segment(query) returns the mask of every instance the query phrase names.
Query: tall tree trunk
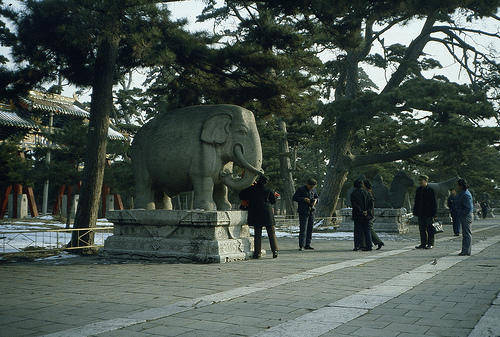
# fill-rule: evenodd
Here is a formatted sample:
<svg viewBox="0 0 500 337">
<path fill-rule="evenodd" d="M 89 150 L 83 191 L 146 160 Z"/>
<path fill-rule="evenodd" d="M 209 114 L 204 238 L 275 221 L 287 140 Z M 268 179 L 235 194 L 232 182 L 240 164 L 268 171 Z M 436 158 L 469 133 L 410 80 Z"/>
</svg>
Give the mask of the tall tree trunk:
<svg viewBox="0 0 500 337">
<path fill-rule="evenodd" d="M 328 167 L 318 206 L 318 215 L 324 217 L 328 217 L 332 216 L 335 210 L 344 184 L 349 173 L 349 162 L 355 129 L 355 122 L 347 122 L 341 117 L 337 117 L 335 130 L 335 134 L 330 144 L 330 155 Z M 358 68 L 359 59 L 356 51 L 352 51 L 347 54 L 344 75 L 345 80 L 338 92 L 336 91 L 336 99 L 342 97 L 354 99 L 358 91 L 359 84 L 358 77 L 359 77 Z M 347 118 L 356 119 L 356 116 L 346 116 Z"/>
<path fill-rule="evenodd" d="M 114 69 L 116 64 L 119 40 L 117 36 L 113 34 L 106 34 L 102 39 L 98 48 L 94 70 L 94 80 L 92 88 L 91 107 L 91 112 L 88 131 L 88 149 L 83 176 L 83 180 L 77 212 L 74 224 L 74 228 L 90 228 L 95 227 L 98 214 L 106 157 L 107 134 L 109 125 L 109 114 L 113 107 L 112 100 L 112 91 L 114 80 Z M 89 246 L 93 244 L 93 233 L 88 233 L 80 235 L 75 231 L 72 236 L 71 247 Z"/>
<path fill-rule="evenodd" d="M 278 124 L 281 135 L 279 144 L 280 160 L 280 174 L 282 179 L 282 183 L 283 189 L 281 198 L 284 200 L 286 212 L 287 215 L 292 215 L 295 213 L 295 209 L 292 198 L 295 190 L 293 178 L 292 174 L 292 170 L 289 147 L 288 142 L 287 134 L 286 123 L 283 119 L 279 119 Z"/>
<path fill-rule="evenodd" d="M 435 151 L 437 146 L 425 144 L 417 145 L 409 149 L 388 154 L 366 156 L 353 161 L 351 150 L 353 143 L 353 134 L 366 122 L 360 121 L 362 117 L 345 113 L 345 117 L 337 117 L 334 140 L 331 146 L 331 153 L 324 185 L 322 190 L 318 207 L 319 216 L 331 216 L 335 210 L 344 184 L 351 168 L 368 164 L 386 162 L 401 159 L 409 158 L 413 155 Z M 438 13 L 433 13 L 428 16 L 420 33 L 409 45 L 398 68 L 392 75 L 388 83 L 381 92 L 386 93 L 400 85 L 406 76 L 411 65 L 417 61 L 430 37 L 430 34 Z M 365 39 L 365 47 L 358 50 L 350 50 L 346 55 L 344 71 L 340 73 L 340 82 L 335 91 L 335 99 L 344 98 L 355 99 L 359 91 L 358 64 L 368 53 L 370 49 L 366 43 L 372 43 Z"/>
<path fill-rule="evenodd" d="M 350 126 L 340 121 L 337 122 L 335 138 L 330 143 L 331 150 L 331 154 L 323 187 L 321 191 L 319 203 L 317 209 L 317 214 L 322 217 L 328 217 L 332 216 L 336 208 L 344 184 L 348 176 L 350 167 L 349 168 L 348 160 L 351 153 L 351 149 L 354 131 Z"/>
</svg>

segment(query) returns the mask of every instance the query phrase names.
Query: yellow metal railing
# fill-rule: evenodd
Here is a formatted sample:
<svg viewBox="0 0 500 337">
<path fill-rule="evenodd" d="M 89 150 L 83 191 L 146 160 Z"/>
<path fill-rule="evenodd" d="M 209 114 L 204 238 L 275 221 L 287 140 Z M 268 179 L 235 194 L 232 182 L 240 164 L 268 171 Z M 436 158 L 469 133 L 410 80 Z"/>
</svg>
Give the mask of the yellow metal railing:
<svg viewBox="0 0 500 337">
<path fill-rule="evenodd" d="M 62 229 L 44 229 L 22 230 L 15 230 L 11 231 L 2 229 L 0 224 L 0 254 L 20 252 L 33 252 L 51 250 L 94 248 L 103 246 L 105 240 L 108 236 L 112 235 L 113 227 L 107 227 L 99 226 L 92 228 Z M 73 232 L 77 232 L 79 246 L 71 247 L 66 247 L 71 240 Z M 93 242 L 82 240 L 89 234 L 93 238 Z"/>
</svg>

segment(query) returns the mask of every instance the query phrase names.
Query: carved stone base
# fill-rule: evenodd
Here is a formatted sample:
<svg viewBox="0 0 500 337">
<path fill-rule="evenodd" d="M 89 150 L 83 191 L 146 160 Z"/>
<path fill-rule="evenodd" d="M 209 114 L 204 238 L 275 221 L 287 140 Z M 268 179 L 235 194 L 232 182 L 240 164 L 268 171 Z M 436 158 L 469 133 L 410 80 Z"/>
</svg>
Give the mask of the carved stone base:
<svg viewBox="0 0 500 337">
<path fill-rule="evenodd" d="M 204 263 L 221 263 L 250 258 L 253 252 L 253 243 L 246 220 L 246 212 L 240 211 L 207 211 L 197 210 L 193 211 L 175 210 L 138 210 L 108 211 L 108 220 L 114 223 L 114 234 L 107 238 L 101 254 L 105 257 L 128 259 L 160 260 L 175 263 L 197 262 Z"/>
<path fill-rule="evenodd" d="M 445 208 L 443 208 L 437 210 L 437 218 L 439 222 L 443 225 L 452 225 L 452 220 L 449 209 Z"/>
<path fill-rule="evenodd" d="M 408 214 L 405 208 L 396 209 L 380 208 L 375 208 L 375 213 L 374 230 L 378 232 L 407 233 L 409 230 L 408 224 L 411 214 Z M 352 219 L 352 208 L 345 208 L 340 210 L 343 219 L 339 228 L 340 231 L 353 231 L 354 227 L 354 223 Z"/>
</svg>

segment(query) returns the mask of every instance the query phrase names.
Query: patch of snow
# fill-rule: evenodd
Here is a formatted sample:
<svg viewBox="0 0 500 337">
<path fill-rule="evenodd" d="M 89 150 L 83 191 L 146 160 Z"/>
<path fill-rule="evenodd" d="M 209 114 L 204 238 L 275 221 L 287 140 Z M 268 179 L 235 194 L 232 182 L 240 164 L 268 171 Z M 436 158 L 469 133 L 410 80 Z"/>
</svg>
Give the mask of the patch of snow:
<svg viewBox="0 0 500 337">
<path fill-rule="evenodd" d="M 43 216 L 36 217 L 39 219 L 46 220 L 52 220 L 55 218 L 51 215 L 45 215 Z"/>
<path fill-rule="evenodd" d="M 61 248 L 68 243 L 71 238 L 71 232 L 66 232 L 34 231 L 30 232 L 29 229 L 42 229 L 47 230 L 47 227 L 43 227 L 31 226 L 31 227 L 15 225 L 0 225 L 0 253 L 15 252 L 30 246 L 37 247 L 41 247 L 49 249 Z M 113 234 L 111 233 L 98 231 L 95 233 L 94 242 L 95 245 L 103 245 L 106 238 Z M 23 233 L 15 233 L 15 232 L 23 231 Z"/>
<path fill-rule="evenodd" d="M 78 256 L 74 254 L 70 254 L 66 252 L 61 252 L 60 254 L 48 257 L 35 259 L 35 261 L 47 261 L 64 259 L 77 257 Z"/>
<path fill-rule="evenodd" d="M 9 223 L 13 224 L 18 224 L 31 225 L 29 226 L 36 225 L 44 225 L 47 223 L 41 222 L 37 222 L 21 221 L 16 221 L 12 222 Z"/>
</svg>

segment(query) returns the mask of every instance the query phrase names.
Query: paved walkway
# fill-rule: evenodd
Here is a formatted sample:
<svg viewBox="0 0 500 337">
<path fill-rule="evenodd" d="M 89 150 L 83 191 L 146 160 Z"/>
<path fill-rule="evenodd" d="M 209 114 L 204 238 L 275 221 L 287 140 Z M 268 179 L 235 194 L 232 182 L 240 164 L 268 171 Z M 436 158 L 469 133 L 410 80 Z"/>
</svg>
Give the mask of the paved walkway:
<svg viewBox="0 0 500 337">
<path fill-rule="evenodd" d="M 0 336 L 205 336 L 492 336 L 500 336 L 500 301 L 497 297 L 500 291 L 500 224 L 492 220 L 474 223 L 473 256 L 457 257 L 461 239 L 450 236 L 451 229 L 447 227 L 432 250 L 414 250 L 417 240 L 416 227 L 408 234 L 387 242 L 382 251 L 352 252 L 352 241 L 328 240 L 314 240 L 315 251 L 297 252 L 294 239 L 280 239 L 281 257 L 217 265 L 138 263 L 118 263 L 92 258 L 74 258 L 22 264 L 0 264 Z"/>
</svg>

